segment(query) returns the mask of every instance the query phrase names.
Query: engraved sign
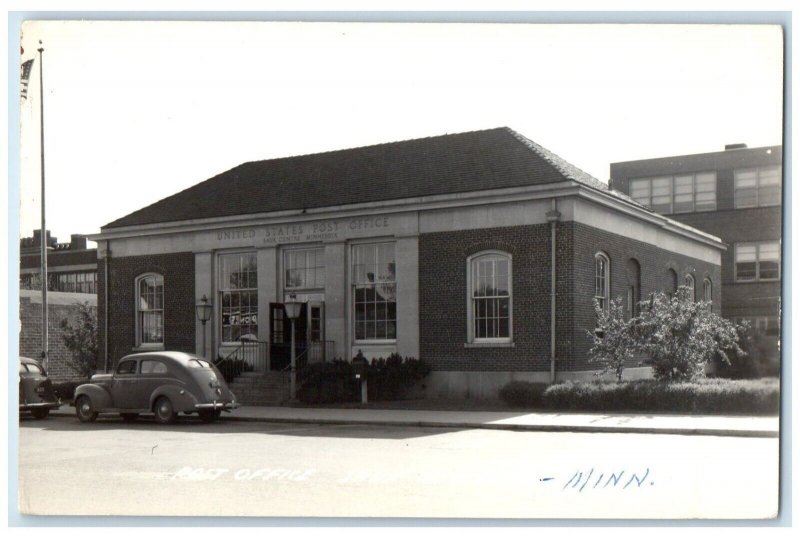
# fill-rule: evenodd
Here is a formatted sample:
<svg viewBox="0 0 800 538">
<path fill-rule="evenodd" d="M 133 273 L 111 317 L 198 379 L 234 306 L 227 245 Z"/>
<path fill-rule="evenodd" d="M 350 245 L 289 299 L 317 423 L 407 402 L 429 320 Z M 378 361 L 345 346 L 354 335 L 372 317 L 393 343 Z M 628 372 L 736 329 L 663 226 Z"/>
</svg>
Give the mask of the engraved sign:
<svg viewBox="0 0 800 538">
<path fill-rule="evenodd" d="M 369 235 L 371 231 L 380 234 L 389 228 L 390 224 L 389 216 L 370 216 L 343 220 L 313 222 L 309 223 L 299 223 L 260 227 L 249 227 L 217 231 L 216 236 L 218 241 L 233 242 L 250 241 L 254 244 L 272 245 L 294 243 L 333 241 L 353 236 Z"/>
</svg>

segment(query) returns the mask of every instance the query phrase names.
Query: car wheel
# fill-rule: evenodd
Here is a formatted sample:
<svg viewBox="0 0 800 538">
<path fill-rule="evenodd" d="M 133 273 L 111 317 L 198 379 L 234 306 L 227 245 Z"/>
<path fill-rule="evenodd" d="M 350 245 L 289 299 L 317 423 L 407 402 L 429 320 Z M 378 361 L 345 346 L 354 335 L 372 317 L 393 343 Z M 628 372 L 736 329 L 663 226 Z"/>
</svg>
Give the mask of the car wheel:
<svg viewBox="0 0 800 538">
<path fill-rule="evenodd" d="M 221 410 L 199 410 L 199 415 L 202 420 L 206 422 L 211 422 L 215 421 L 220 418 L 221 414 Z"/>
<path fill-rule="evenodd" d="M 161 424 L 169 424 L 174 422 L 177 416 L 177 415 L 170 400 L 166 397 L 161 396 L 157 399 L 154 406 L 155 420 Z"/>
<path fill-rule="evenodd" d="M 136 420 L 140 414 L 136 413 L 122 413 L 121 415 L 122 419 L 126 422 L 132 422 Z"/>
<path fill-rule="evenodd" d="M 80 396 L 76 402 L 76 413 L 79 420 L 85 423 L 94 422 L 99 414 L 93 410 L 90 398 L 87 396 Z"/>
<path fill-rule="evenodd" d="M 37 408 L 39 409 L 34 409 L 30 412 L 35 419 L 40 420 L 47 418 L 49 414 L 49 409 L 45 408 Z"/>
</svg>

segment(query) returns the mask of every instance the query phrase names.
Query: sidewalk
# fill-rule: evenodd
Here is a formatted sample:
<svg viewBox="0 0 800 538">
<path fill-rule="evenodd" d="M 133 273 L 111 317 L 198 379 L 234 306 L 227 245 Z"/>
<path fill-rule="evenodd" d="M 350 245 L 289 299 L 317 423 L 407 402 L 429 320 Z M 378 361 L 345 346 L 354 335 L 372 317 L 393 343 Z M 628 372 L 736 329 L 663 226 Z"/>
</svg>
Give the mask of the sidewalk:
<svg viewBox="0 0 800 538">
<path fill-rule="evenodd" d="M 742 416 L 684 415 L 547 413 L 506 410 L 502 411 L 460 411 L 340 408 L 280 407 L 266 407 L 244 406 L 230 413 L 224 413 L 221 420 L 276 423 L 299 423 L 312 424 L 400 426 L 550 432 L 655 433 L 661 434 L 700 435 L 778 438 L 779 418 L 775 416 Z M 74 415 L 74 408 L 66 405 L 53 414 L 59 416 Z"/>
</svg>

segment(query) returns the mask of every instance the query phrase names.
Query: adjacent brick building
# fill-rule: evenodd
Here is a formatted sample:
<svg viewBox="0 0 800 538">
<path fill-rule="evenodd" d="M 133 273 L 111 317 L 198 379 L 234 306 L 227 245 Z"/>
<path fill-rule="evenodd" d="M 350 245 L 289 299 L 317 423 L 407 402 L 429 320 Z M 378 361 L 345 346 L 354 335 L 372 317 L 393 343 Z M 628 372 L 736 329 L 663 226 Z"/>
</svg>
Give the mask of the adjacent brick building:
<svg viewBox="0 0 800 538">
<path fill-rule="evenodd" d="M 780 325 L 782 209 L 782 146 L 748 148 L 743 144 L 732 144 L 717 152 L 648 159 L 611 164 L 611 176 L 614 188 L 630 195 L 638 201 L 673 219 L 722 238 L 728 249 L 722 254 L 721 277 L 723 296 L 720 312 L 728 319 L 750 321 L 763 344 L 760 349 L 777 362 L 779 351 Z"/>
<path fill-rule="evenodd" d="M 64 345 L 60 324 L 63 319 L 74 320 L 78 311 L 77 304 L 89 303 L 92 308 L 97 308 L 97 248 L 87 248 L 87 241 L 84 236 L 73 234 L 68 242 L 59 243 L 47 230 L 45 236 L 48 267 L 48 373 L 55 380 L 71 380 L 80 377 L 69 364 L 71 355 Z M 33 236 L 20 239 L 20 355 L 39 360 L 42 356 L 42 336 L 41 257 L 41 230 L 35 230 Z"/>
<path fill-rule="evenodd" d="M 113 222 L 91 237 L 99 245 L 101 276 L 98 283 L 102 358 L 112 366 L 126 353 L 156 349 L 191 350 L 214 358 L 227 356 L 244 341 L 262 341 L 267 358 L 255 368 L 280 369 L 286 366 L 285 350 L 290 334 L 283 304 L 293 298 L 305 303 L 295 332 L 299 350 L 310 359 L 398 354 L 423 359 L 434 368 L 425 389 L 432 396 L 492 396 L 509 379 L 546 380 L 589 377 L 597 368 L 586 359 L 594 323 L 593 300 L 625 299 L 630 310 L 637 299 L 655 290 L 671 290 L 688 278 L 695 280 L 698 297 L 706 287 L 718 312 L 721 304 L 720 263 L 724 247 L 718 238 L 652 212 L 511 129 L 500 128 L 309 155 L 246 163 Z M 193 308 L 205 298 L 214 306 L 205 331 Z M 632 375 L 648 375 L 648 368 L 632 369 Z"/>
</svg>

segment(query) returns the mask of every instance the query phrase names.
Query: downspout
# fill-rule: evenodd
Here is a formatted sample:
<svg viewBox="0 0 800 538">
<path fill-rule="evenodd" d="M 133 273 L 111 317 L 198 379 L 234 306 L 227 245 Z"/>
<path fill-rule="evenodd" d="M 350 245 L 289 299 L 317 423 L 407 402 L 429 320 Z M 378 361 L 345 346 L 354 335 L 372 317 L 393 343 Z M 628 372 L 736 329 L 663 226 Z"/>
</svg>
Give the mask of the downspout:
<svg viewBox="0 0 800 538">
<path fill-rule="evenodd" d="M 109 336 L 108 337 L 109 331 L 108 325 L 109 317 L 109 271 L 110 243 L 107 239 L 105 246 L 104 267 L 104 370 L 107 374 L 109 370 L 109 354 L 108 350 Z"/>
<path fill-rule="evenodd" d="M 550 384 L 555 383 L 556 347 L 556 272 L 557 268 L 556 263 L 556 231 L 557 223 L 560 218 L 560 214 L 557 209 L 557 201 L 554 197 L 551 201 L 551 210 L 546 214 L 547 218 L 551 225 L 551 280 L 550 301 L 551 305 L 550 312 L 551 323 L 550 332 Z"/>
</svg>

